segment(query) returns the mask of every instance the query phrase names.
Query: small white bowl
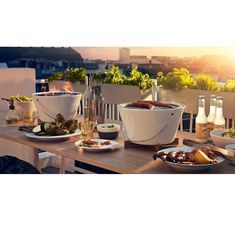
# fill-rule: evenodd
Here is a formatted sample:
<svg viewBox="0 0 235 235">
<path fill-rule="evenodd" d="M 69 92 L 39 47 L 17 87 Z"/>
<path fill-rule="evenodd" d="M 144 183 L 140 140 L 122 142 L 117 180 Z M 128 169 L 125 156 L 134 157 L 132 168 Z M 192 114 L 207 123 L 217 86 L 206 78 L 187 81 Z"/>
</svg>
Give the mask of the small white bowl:
<svg viewBox="0 0 235 235">
<path fill-rule="evenodd" d="M 104 123 L 106 124 L 101 124 L 97 125 L 97 130 L 100 138 L 103 139 L 116 139 L 118 136 L 120 130 L 120 126 L 119 124 L 109 123 Z M 112 127 L 109 126 L 114 126 Z"/>
<path fill-rule="evenodd" d="M 222 136 L 222 132 L 223 133 L 226 131 L 228 131 L 228 129 L 221 129 L 219 130 L 214 130 L 210 132 L 210 135 L 213 142 L 216 146 L 223 148 L 225 148 L 225 146 L 231 144 L 235 144 L 235 138 L 225 137 Z"/>
<path fill-rule="evenodd" d="M 111 132 L 118 131 L 120 130 L 120 126 L 119 124 L 109 123 L 104 123 L 106 124 L 101 124 L 97 125 L 97 130 L 101 132 L 106 132 L 110 133 Z M 114 127 L 109 127 L 112 126 Z"/>
</svg>

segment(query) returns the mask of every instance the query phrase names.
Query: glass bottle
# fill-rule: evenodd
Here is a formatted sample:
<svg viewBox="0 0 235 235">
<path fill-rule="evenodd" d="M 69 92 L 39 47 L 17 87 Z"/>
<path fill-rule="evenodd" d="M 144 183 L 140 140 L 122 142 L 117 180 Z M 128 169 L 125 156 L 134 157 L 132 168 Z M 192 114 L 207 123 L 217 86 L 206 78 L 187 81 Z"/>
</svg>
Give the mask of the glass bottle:
<svg viewBox="0 0 235 235">
<path fill-rule="evenodd" d="M 224 129 L 225 127 L 225 119 L 223 115 L 223 97 L 221 96 L 217 96 L 216 99 L 216 111 L 214 121 L 214 130 L 220 129 Z"/>
<path fill-rule="evenodd" d="M 94 120 L 95 124 L 100 124 L 104 123 L 105 117 L 105 106 L 104 99 L 101 92 L 101 86 L 99 85 L 94 85 L 93 87 L 92 85 L 92 90 L 94 98 L 95 103 L 94 106 L 95 106 L 94 109 L 95 113 L 94 114 Z"/>
<path fill-rule="evenodd" d="M 210 109 L 209 114 L 207 118 L 207 123 L 208 121 L 207 125 L 208 133 L 208 139 L 212 139 L 210 137 L 210 133 L 214 128 L 214 121 L 216 109 L 216 97 L 215 95 L 211 95 L 210 98 Z"/>
<path fill-rule="evenodd" d="M 92 105 L 93 96 L 91 86 L 91 78 L 90 80 L 87 76 L 86 78 L 86 89 L 83 95 L 83 115 L 83 119 L 81 122 L 81 135 L 83 139 L 93 138 L 93 128 L 94 124 L 92 118 Z"/>
<path fill-rule="evenodd" d="M 207 132 L 207 118 L 205 114 L 205 96 L 199 96 L 198 104 L 198 113 L 196 119 L 196 141 L 203 143 L 207 142 L 208 133 Z"/>
<path fill-rule="evenodd" d="M 88 119 L 89 121 L 89 114 L 90 106 L 91 94 L 92 96 L 91 88 L 89 84 L 89 79 L 90 78 L 86 77 L 86 88 L 85 90 L 82 98 L 83 100 L 82 105 L 83 103 L 83 115 L 84 119 Z"/>
<path fill-rule="evenodd" d="M 18 122 L 19 118 L 19 117 L 15 110 L 14 101 L 10 100 L 9 103 L 9 110 L 6 117 L 6 122 L 9 124 L 13 124 Z"/>
</svg>

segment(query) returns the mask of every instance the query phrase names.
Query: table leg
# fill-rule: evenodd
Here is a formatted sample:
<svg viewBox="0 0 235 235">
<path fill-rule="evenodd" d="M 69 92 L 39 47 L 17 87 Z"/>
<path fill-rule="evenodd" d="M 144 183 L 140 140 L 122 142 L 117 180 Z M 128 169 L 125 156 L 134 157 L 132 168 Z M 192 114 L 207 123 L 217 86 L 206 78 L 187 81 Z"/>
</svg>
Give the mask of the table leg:
<svg viewBox="0 0 235 235">
<path fill-rule="evenodd" d="M 39 149 L 33 148 L 34 153 L 33 160 L 33 164 L 40 172 L 41 174 L 41 167 L 39 159 L 38 150 Z"/>
<path fill-rule="evenodd" d="M 61 157 L 60 168 L 59 173 L 61 174 L 65 174 L 65 158 L 63 157 Z"/>
</svg>

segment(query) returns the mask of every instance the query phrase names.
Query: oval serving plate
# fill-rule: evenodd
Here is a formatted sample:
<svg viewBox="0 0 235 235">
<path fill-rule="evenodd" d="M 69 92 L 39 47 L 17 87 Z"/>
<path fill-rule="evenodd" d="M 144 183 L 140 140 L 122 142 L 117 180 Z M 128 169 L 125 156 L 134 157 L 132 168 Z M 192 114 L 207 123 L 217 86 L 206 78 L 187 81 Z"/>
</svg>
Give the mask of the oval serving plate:
<svg viewBox="0 0 235 235">
<path fill-rule="evenodd" d="M 224 161 L 224 158 L 217 156 L 216 157 L 217 163 L 213 164 L 195 164 L 189 165 L 181 163 L 175 163 L 167 161 L 168 160 L 164 161 L 164 162 L 174 169 L 174 170 L 187 173 L 191 173 L 198 172 L 202 171 L 207 170 L 215 166 L 216 166 Z M 194 149 L 193 148 L 185 146 L 180 147 L 168 148 L 160 151 L 158 152 L 163 152 L 168 153 L 172 151 L 179 151 L 190 152 Z"/>
<path fill-rule="evenodd" d="M 25 133 L 25 136 L 29 138 L 43 141 L 55 141 L 66 140 L 70 138 L 71 137 L 77 136 L 81 134 L 81 132 L 78 128 L 74 133 L 66 135 L 52 136 L 40 136 L 36 135 L 33 133 Z"/>
</svg>

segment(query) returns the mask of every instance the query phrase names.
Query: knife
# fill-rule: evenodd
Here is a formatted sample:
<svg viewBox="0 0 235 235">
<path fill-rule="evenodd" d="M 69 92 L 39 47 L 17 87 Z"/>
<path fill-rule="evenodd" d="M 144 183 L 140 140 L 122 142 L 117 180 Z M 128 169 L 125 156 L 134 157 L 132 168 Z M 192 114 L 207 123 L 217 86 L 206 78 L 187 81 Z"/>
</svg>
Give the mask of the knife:
<svg viewBox="0 0 235 235">
<path fill-rule="evenodd" d="M 203 144 L 192 140 L 186 139 L 184 139 L 183 142 L 183 144 L 191 147 L 198 148 L 206 147 L 206 146 L 210 148 L 215 154 L 220 156 L 228 160 L 229 160 L 232 165 L 235 165 L 235 157 L 233 152 L 229 150 L 224 149 L 213 145 L 211 144 Z"/>
</svg>

